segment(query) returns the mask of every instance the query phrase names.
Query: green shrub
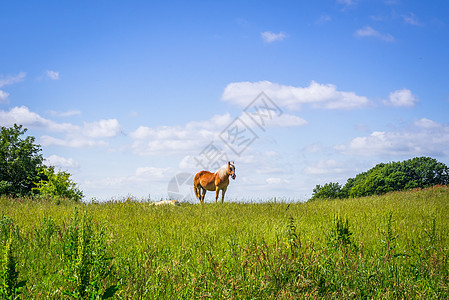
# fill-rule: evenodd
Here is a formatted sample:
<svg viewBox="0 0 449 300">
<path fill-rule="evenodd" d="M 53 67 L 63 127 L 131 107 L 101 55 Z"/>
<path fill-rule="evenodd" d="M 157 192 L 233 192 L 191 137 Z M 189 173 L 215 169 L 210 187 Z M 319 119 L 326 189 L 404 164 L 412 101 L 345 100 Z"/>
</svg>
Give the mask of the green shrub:
<svg viewBox="0 0 449 300">
<path fill-rule="evenodd" d="M 352 244 L 351 237 L 352 233 L 349 228 L 349 222 L 347 218 L 344 219 L 337 215 L 336 215 L 334 219 L 334 227 L 333 227 L 331 232 L 328 236 L 328 243 L 330 246 L 335 248 L 344 247 L 348 246 Z"/>
<path fill-rule="evenodd" d="M 113 267 L 112 262 L 112 258 L 106 255 L 107 247 L 104 232 L 102 227 L 94 226 L 91 218 L 85 211 L 82 215 L 80 220 L 77 208 L 75 208 L 73 217 L 69 228 L 69 232 L 65 241 L 66 247 L 65 258 L 66 268 L 65 272 L 68 283 L 68 288 L 63 293 L 76 299 L 106 299 L 112 297 L 117 289 L 116 285 L 105 286 L 105 281 L 112 273 Z"/>
<path fill-rule="evenodd" d="M 392 191 L 407 190 L 415 188 L 425 188 L 437 185 L 445 185 L 449 184 L 449 168 L 444 164 L 432 158 L 426 157 L 418 157 L 401 162 L 381 163 L 367 171 L 359 174 L 354 178 L 349 178 L 343 187 L 337 183 L 328 183 L 323 186 L 317 185 L 310 200 L 323 199 L 329 199 L 353 197 L 359 197 L 384 194 Z"/>
<path fill-rule="evenodd" d="M 77 187 L 76 183 L 70 179 L 71 174 L 67 172 L 63 171 L 56 172 L 53 166 L 48 167 L 42 166 L 39 174 L 41 179 L 41 180 L 35 183 L 36 187 L 32 190 L 37 193 L 41 196 L 45 198 L 49 198 L 57 200 L 64 198 L 70 199 L 75 201 L 79 201 L 83 198 L 83 194 L 81 190 Z"/>
<path fill-rule="evenodd" d="M 22 289 L 25 285 L 27 281 L 18 281 L 19 272 L 17 270 L 17 265 L 16 260 L 13 254 L 14 253 L 13 244 L 13 239 L 11 236 L 7 241 L 4 248 L 4 252 L 2 260 L 2 268 L 0 271 L 0 299 L 18 299 Z"/>
<path fill-rule="evenodd" d="M 330 199 L 343 198 L 344 196 L 342 192 L 342 186 L 338 183 L 334 183 L 330 182 L 332 183 L 327 183 L 322 186 L 321 185 L 317 185 L 313 190 L 313 197 L 309 200 L 324 199 Z"/>
</svg>

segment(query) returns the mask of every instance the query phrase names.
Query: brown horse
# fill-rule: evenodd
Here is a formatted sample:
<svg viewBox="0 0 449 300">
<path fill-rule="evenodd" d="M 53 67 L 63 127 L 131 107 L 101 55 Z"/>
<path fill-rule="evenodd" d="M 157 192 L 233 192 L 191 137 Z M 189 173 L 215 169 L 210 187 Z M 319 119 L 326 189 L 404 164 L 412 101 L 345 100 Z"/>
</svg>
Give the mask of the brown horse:
<svg viewBox="0 0 449 300">
<path fill-rule="evenodd" d="M 205 196 L 207 190 L 211 191 L 215 191 L 215 200 L 216 204 L 219 195 L 219 191 L 222 190 L 222 197 L 221 202 L 224 203 L 224 198 L 227 188 L 229 184 L 229 175 L 234 181 L 236 176 L 234 162 L 228 162 L 228 164 L 225 164 L 214 173 L 206 171 L 202 171 L 196 174 L 193 181 L 194 189 L 195 193 L 201 204 L 204 204 L 204 200 Z"/>
</svg>

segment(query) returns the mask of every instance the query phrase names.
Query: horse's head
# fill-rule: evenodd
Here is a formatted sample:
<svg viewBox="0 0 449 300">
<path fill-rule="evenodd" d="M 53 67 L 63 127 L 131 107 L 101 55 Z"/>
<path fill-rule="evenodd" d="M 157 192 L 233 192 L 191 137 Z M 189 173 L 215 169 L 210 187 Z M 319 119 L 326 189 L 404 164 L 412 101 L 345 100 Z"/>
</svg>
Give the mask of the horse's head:
<svg viewBox="0 0 449 300">
<path fill-rule="evenodd" d="M 229 174 L 234 181 L 236 177 L 235 170 L 234 162 L 228 162 L 228 176 Z"/>
</svg>

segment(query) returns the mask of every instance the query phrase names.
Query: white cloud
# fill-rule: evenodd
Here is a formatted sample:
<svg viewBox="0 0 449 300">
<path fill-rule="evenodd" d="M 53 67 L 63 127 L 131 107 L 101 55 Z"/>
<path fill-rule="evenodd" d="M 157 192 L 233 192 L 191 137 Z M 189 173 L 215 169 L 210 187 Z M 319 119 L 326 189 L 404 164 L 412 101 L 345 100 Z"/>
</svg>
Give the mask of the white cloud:
<svg viewBox="0 0 449 300">
<path fill-rule="evenodd" d="M 409 153 L 416 153 L 418 149 L 415 147 L 416 141 L 413 142 L 413 136 L 408 133 L 388 132 L 376 131 L 365 137 L 356 137 L 347 145 L 337 145 L 335 149 L 347 154 L 355 154 L 364 156 L 381 155 L 389 154 L 392 155 L 405 155 Z"/>
<path fill-rule="evenodd" d="M 51 110 L 51 111 L 48 112 L 53 116 L 62 117 L 68 117 L 76 115 L 80 115 L 81 113 L 81 111 L 77 110 L 71 110 L 64 112 L 59 112 Z"/>
<path fill-rule="evenodd" d="M 380 34 L 370 26 L 367 26 L 361 29 L 358 29 L 355 33 L 355 35 L 360 37 L 371 36 L 376 36 Z"/>
<path fill-rule="evenodd" d="M 40 143 L 44 146 L 52 146 L 69 147 L 74 148 L 97 147 L 105 147 L 109 145 L 105 141 L 99 140 L 89 139 L 85 137 L 79 136 L 70 136 L 63 139 L 52 137 L 47 135 L 43 135 L 40 139 Z"/>
<path fill-rule="evenodd" d="M 384 17 L 380 15 L 373 15 L 369 17 L 371 18 L 370 19 L 377 22 L 384 21 Z"/>
<path fill-rule="evenodd" d="M 93 188 L 97 190 L 104 190 L 102 189 L 110 190 L 110 189 L 123 191 L 124 189 L 128 189 L 132 191 L 143 189 L 148 190 L 148 182 L 158 182 L 157 186 L 161 187 L 162 185 L 167 183 L 171 176 L 173 176 L 173 171 L 169 168 L 144 167 L 140 167 L 136 169 L 135 173 L 131 175 L 112 177 L 108 177 L 95 180 L 86 181 L 84 184 L 87 188 Z M 162 186 L 162 190 L 166 192 L 166 185 Z"/>
<path fill-rule="evenodd" d="M 303 126 L 309 123 L 305 120 L 295 115 L 283 114 L 283 115 L 270 119 L 267 122 L 267 126 L 272 127 L 292 127 Z"/>
<path fill-rule="evenodd" d="M 315 143 L 313 144 L 308 145 L 303 148 L 304 153 L 311 154 L 324 152 L 326 149 L 327 148 L 320 143 Z"/>
<path fill-rule="evenodd" d="M 4 86 L 13 84 L 17 83 L 25 79 L 26 74 L 25 72 L 21 72 L 14 76 L 8 75 L 9 76 L 0 75 L 0 88 Z M 0 103 L 6 103 L 9 95 L 9 93 L 2 90 L 0 90 Z"/>
<path fill-rule="evenodd" d="M 140 167 L 136 169 L 135 176 L 138 178 L 150 178 L 148 179 L 155 178 L 162 178 L 166 177 L 168 172 L 169 168 L 165 168 L 147 167 Z"/>
<path fill-rule="evenodd" d="M 347 144 L 343 145 L 338 145 L 333 148 L 338 151 L 346 154 L 366 156 L 372 156 L 376 155 L 385 156 L 414 156 L 423 155 L 440 156 L 449 155 L 449 125 L 443 125 L 428 119 L 422 119 L 415 123 L 414 126 L 407 130 L 386 132 L 382 131 L 375 131 L 368 136 L 356 137 Z"/>
<path fill-rule="evenodd" d="M 197 127 L 195 124 L 190 123 L 185 126 L 161 126 L 154 128 L 143 126 L 141 126 L 133 132 L 130 133 L 131 138 L 134 139 L 132 146 L 133 151 L 137 154 L 142 155 L 149 155 L 157 153 L 165 153 L 172 152 L 179 153 L 191 151 L 207 144 L 218 134 L 218 131 L 211 130 L 206 127 L 201 127 L 199 122 Z"/>
<path fill-rule="evenodd" d="M 121 128 L 119 123 L 117 119 L 109 119 L 107 120 L 103 120 L 97 121 L 90 123 L 84 123 L 84 127 L 83 131 L 85 136 L 94 138 L 105 137 L 113 137 L 119 135 L 121 132 Z"/>
<path fill-rule="evenodd" d="M 266 179 L 266 183 L 270 185 L 276 185 L 285 184 L 289 184 L 290 182 L 291 181 L 281 178 L 275 177 L 271 177 Z"/>
<path fill-rule="evenodd" d="M 261 124 L 265 128 L 270 127 L 292 127 L 303 126 L 307 124 L 307 121 L 295 115 L 288 114 L 284 114 L 277 116 L 273 112 L 269 110 L 260 109 L 256 112 L 248 112 L 248 114 L 242 114 L 240 117 L 244 123 L 251 127 L 257 126 L 253 120 Z"/>
<path fill-rule="evenodd" d="M 200 142 L 193 140 L 155 140 L 151 141 L 136 141 L 132 143 L 132 148 L 135 154 L 142 155 L 148 155 L 161 154 L 190 152 L 199 149 Z"/>
<path fill-rule="evenodd" d="M 178 140 L 197 139 L 201 139 L 205 138 L 210 139 L 220 131 L 224 129 L 233 119 L 229 113 L 226 113 L 222 115 L 214 115 L 210 120 L 204 121 L 193 121 L 188 123 L 184 126 L 159 126 L 154 128 L 143 126 L 141 126 L 133 132 L 129 133 L 131 137 L 136 140 L 141 140 L 148 139 L 157 140 L 174 139 Z"/>
<path fill-rule="evenodd" d="M 348 9 L 355 7 L 357 3 L 355 0 L 336 0 L 337 4 L 341 5 L 342 7 L 341 11 L 346 11 Z"/>
<path fill-rule="evenodd" d="M 430 129 L 440 127 L 441 125 L 434 121 L 426 118 L 421 118 L 421 119 L 414 122 L 414 124 L 415 126 L 427 129 Z"/>
<path fill-rule="evenodd" d="M 194 130 L 194 129 L 201 128 L 206 128 L 210 129 L 221 130 L 226 127 L 229 123 L 233 121 L 233 120 L 232 116 L 228 113 L 224 113 L 226 114 L 218 115 L 214 115 L 210 120 L 202 121 L 192 121 L 188 123 L 187 122 L 186 128 Z"/>
<path fill-rule="evenodd" d="M 201 122 L 190 122 L 183 126 L 161 126 L 153 128 L 144 126 L 141 126 L 129 134 L 133 140 L 132 148 L 135 153 L 141 155 L 149 155 L 159 153 L 182 153 L 194 151 L 198 151 L 212 141 L 218 134 L 222 130 L 233 120 L 229 113 L 213 116 L 210 120 Z"/>
<path fill-rule="evenodd" d="M 269 184 L 277 184 L 281 183 L 282 179 L 281 181 L 281 178 L 273 177 L 269 177 L 271 178 L 267 178 L 266 181 Z"/>
<path fill-rule="evenodd" d="M 66 158 L 55 155 L 52 155 L 47 158 L 45 158 L 45 160 L 46 164 L 57 167 L 62 168 L 78 168 L 79 166 L 77 162 L 75 162 L 75 160 L 71 158 Z"/>
<path fill-rule="evenodd" d="M 240 82 L 228 84 L 222 95 L 222 100 L 245 107 L 261 92 L 265 92 L 277 105 L 292 110 L 300 109 L 301 105 L 308 104 L 315 108 L 334 109 L 352 109 L 365 107 L 370 103 L 366 97 L 357 95 L 353 92 L 338 91 L 336 86 L 331 84 L 322 84 L 312 81 L 308 87 L 301 87 L 282 85 L 266 81 L 261 81 L 257 82 Z"/>
<path fill-rule="evenodd" d="M 83 147 L 106 146 L 106 142 L 96 139 L 101 138 L 108 138 L 116 136 L 122 132 L 118 120 L 114 119 L 96 121 L 91 123 L 86 123 L 82 126 L 65 123 L 58 123 L 42 117 L 38 114 L 30 111 L 26 106 L 20 107 L 15 107 L 7 111 L 0 110 L 0 125 L 9 127 L 16 123 L 30 129 L 35 129 L 65 134 L 64 138 L 58 138 L 45 135 L 41 137 L 41 143 L 45 146 L 52 145 L 70 147 Z"/>
<path fill-rule="evenodd" d="M 261 36 L 264 42 L 268 43 L 272 43 L 276 41 L 280 41 L 284 40 L 284 39 L 289 36 L 286 33 L 282 32 L 278 33 L 274 33 L 270 31 L 266 31 L 261 33 Z"/>
<path fill-rule="evenodd" d="M 0 87 L 17 83 L 23 81 L 26 76 L 26 74 L 25 72 L 21 72 L 14 76 L 8 75 L 10 76 L 0 76 Z"/>
<path fill-rule="evenodd" d="M 192 121 L 183 126 L 163 126 L 153 127 L 141 126 L 129 134 L 134 141 L 131 147 L 136 154 L 143 155 L 185 153 L 190 153 L 199 152 L 211 142 L 219 138 L 219 134 L 229 126 L 235 119 L 228 113 L 221 115 L 214 115 L 211 119 L 204 121 Z M 238 118 L 247 126 L 255 129 L 258 125 L 251 119 L 251 115 L 259 121 L 262 119 L 264 128 L 283 127 L 293 127 L 306 125 L 307 121 L 297 116 L 288 114 L 276 115 L 269 111 L 260 110 L 258 114 L 254 113 L 250 114 L 242 113 Z"/>
<path fill-rule="evenodd" d="M 43 146 L 57 146 L 78 148 L 91 147 L 106 147 L 110 144 L 100 138 L 111 138 L 120 134 L 121 130 L 117 120 L 116 119 L 102 120 L 91 123 L 84 123 L 84 127 L 73 125 L 73 129 L 64 131 L 64 138 L 59 138 L 46 135 L 43 135 L 40 139 Z"/>
<path fill-rule="evenodd" d="M 49 79 L 54 80 L 59 80 L 60 76 L 59 77 L 59 72 L 50 70 L 47 70 L 45 73 L 45 74 Z"/>
<path fill-rule="evenodd" d="M 374 37 L 387 42 L 391 42 L 395 41 L 395 38 L 390 34 L 384 34 L 377 31 L 371 27 L 370 26 L 366 26 L 363 28 L 359 29 L 355 31 L 354 35 L 357 37 L 362 37 L 360 38 L 367 37 Z"/>
<path fill-rule="evenodd" d="M 6 111 L 0 110 L 0 124 L 3 126 L 11 126 L 16 123 L 28 128 L 45 129 L 52 131 L 59 132 L 67 131 L 76 130 L 77 126 L 67 123 L 57 123 L 42 117 L 38 114 L 30 111 L 26 106 L 22 106 L 20 107 L 15 107 L 10 109 L 10 111 Z"/>
<path fill-rule="evenodd" d="M 324 24 L 329 22 L 333 19 L 328 15 L 321 15 L 315 22 L 315 24 Z"/>
<path fill-rule="evenodd" d="M 340 4 L 348 6 L 355 5 L 355 1 L 351 0 L 337 0 L 337 3 Z"/>
<path fill-rule="evenodd" d="M 404 23 L 416 26 L 420 26 L 424 25 L 420 22 L 415 14 L 411 12 L 410 12 L 407 14 L 402 15 L 402 16 Z"/>
<path fill-rule="evenodd" d="M 195 162 L 194 157 L 190 155 L 187 155 L 183 157 L 178 165 L 179 169 L 184 170 L 191 170 L 197 168 L 197 162 Z"/>
<path fill-rule="evenodd" d="M 215 131 L 209 130 L 201 127 L 197 127 L 198 131 L 193 128 L 188 128 L 188 125 L 184 127 L 178 126 L 161 126 L 154 128 L 143 126 L 141 126 L 135 131 L 130 134 L 131 137 L 136 140 L 183 140 L 194 139 L 211 138 L 215 135 Z"/>
<path fill-rule="evenodd" d="M 10 94 L 1 90 L 0 91 L 0 103 L 4 103 L 7 102 L 7 99 L 9 95 Z"/>
<path fill-rule="evenodd" d="M 390 93 L 389 97 L 389 101 L 384 101 L 385 105 L 390 105 L 398 107 L 413 107 L 418 102 L 418 98 L 412 94 L 412 92 L 408 89 L 401 89 Z"/>
<path fill-rule="evenodd" d="M 327 160 L 321 160 L 305 167 L 304 172 L 305 174 L 312 175 L 319 175 L 330 174 L 341 173 L 345 171 L 345 169 L 341 162 L 331 159 Z"/>
</svg>

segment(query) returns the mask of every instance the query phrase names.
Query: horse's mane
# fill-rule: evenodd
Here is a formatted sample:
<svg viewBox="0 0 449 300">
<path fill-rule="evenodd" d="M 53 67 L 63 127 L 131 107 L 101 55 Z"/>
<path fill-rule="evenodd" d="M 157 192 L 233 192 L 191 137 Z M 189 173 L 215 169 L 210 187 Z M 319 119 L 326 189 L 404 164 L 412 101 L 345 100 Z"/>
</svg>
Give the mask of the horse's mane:
<svg viewBox="0 0 449 300">
<path fill-rule="evenodd" d="M 216 173 L 217 174 L 221 177 L 223 177 L 227 176 L 228 166 L 228 164 L 226 163 L 217 170 Z M 234 166 L 232 162 L 231 165 L 232 166 Z"/>
<path fill-rule="evenodd" d="M 227 175 L 228 165 L 226 164 L 222 166 L 215 172 L 221 177 L 225 177 Z"/>
</svg>

